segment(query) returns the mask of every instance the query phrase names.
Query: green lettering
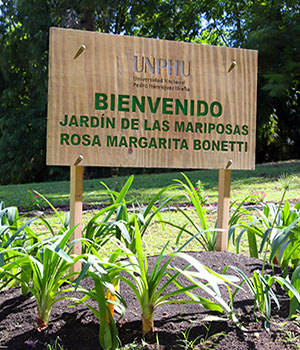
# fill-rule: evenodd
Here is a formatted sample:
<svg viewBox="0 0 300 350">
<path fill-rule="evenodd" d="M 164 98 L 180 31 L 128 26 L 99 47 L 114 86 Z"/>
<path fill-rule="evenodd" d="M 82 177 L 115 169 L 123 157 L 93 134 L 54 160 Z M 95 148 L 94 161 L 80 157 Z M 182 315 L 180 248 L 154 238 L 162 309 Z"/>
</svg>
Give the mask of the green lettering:
<svg viewBox="0 0 300 350">
<path fill-rule="evenodd" d="M 151 148 L 155 148 L 156 150 L 157 146 L 155 138 L 151 138 L 148 146 L 149 150 Z"/>
<path fill-rule="evenodd" d="M 98 135 L 94 135 L 93 141 L 92 142 L 92 146 L 98 145 L 97 146 L 101 147 L 101 143 Z"/>
<path fill-rule="evenodd" d="M 180 146 L 180 149 L 184 149 L 188 150 L 188 145 L 186 139 L 183 139 Z"/>
<path fill-rule="evenodd" d="M 130 123 L 129 119 L 125 118 L 122 118 L 121 121 L 121 129 L 128 129 L 130 127 Z"/>
<path fill-rule="evenodd" d="M 155 120 L 153 124 L 152 130 L 159 130 L 160 132 L 160 125 L 158 120 Z"/>
<path fill-rule="evenodd" d="M 106 128 L 112 127 L 110 128 L 114 129 L 115 127 L 115 118 L 113 117 L 112 119 L 108 118 L 106 118 Z"/>
<path fill-rule="evenodd" d="M 162 130 L 165 131 L 169 131 L 169 121 L 168 120 L 164 120 L 162 123 Z"/>
<path fill-rule="evenodd" d="M 68 119 L 68 115 L 66 114 L 65 113 L 64 122 L 59 121 L 61 122 L 58 123 L 62 126 L 66 126 L 67 124 Z"/>
<path fill-rule="evenodd" d="M 156 113 L 161 99 L 160 97 L 158 98 L 156 98 L 155 103 L 155 104 L 153 107 L 152 99 L 151 97 L 147 97 L 148 102 L 150 109 L 151 113 L 155 113 L 154 114 Z"/>
<path fill-rule="evenodd" d="M 222 141 L 221 144 L 221 151 L 226 151 L 227 153 L 228 149 L 228 141 Z"/>
<path fill-rule="evenodd" d="M 146 148 L 147 146 L 147 139 L 145 137 L 141 137 L 138 142 L 140 148 Z"/>
<path fill-rule="evenodd" d="M 239 151 L 240 153 L 242 149 L 241 148 L 242 144 L 244 143 L 240 141 L 235 142 L 237 143 L 239 147 Z"/>
<path fill-rule="evenodd" d="M 126 137 L 124 136 L 122 136 L 119 143 L 119 147 L 125 146 L 124 147 L 128 148 L 128 143 L 127 145 Z"/>
<path fill-rule="evenodd" d="M 107 109 L 108 106 L 107 101 L 107 95 L 103 93 L 95 93 L 95 109 L 98 110 L 103 110 Z"/>
<path fill-rule="evenodd" d="M 180 109 L 183 115 L 187 115 L 188 101 L 186 100 L 184 100 L 184 107 L 182 104 L 180 100 L 179 99 L 175 99 L 175 114 L 178 115 L 179 113 L 179 111 Z"/>
<path fill-rule="evenodd" d="M 193 131 L 193 126 L 192 122 L 188 122 L 187 125 L 185 132 L 190 132 L 188 131 L 193 132 L 194 130 Z"/>
<path fill-rule="evenodd" d="M 82 145 L 85 146 L 89 146 L 90 144 L 90 135 L 84 134 L 82 137 Z"/>
<path fill-rule="evenodd" d="M 193 142 L 193 149 L 196 150 L 200 150 L 201 148 L 201 141 L 198 139 L 194 139 Z"/>
<path fill-rule="evenodd" d="M 115 110 L 115 95 L 113 94 L 111 94 L 111 97 L 110 110 L 113 111 Z"/>
<path fill-rule="evenodd" d="M 184 122 L 180 122 L 180 123 L 177 121 L 175 121 L 175 132 L 184 132 Z"/>
<path fill-rule="evenodd" d="M 67 134 L 60 134 L 60 145 L 63 145 L 65 143 L 67 145 L 69 145 L 69 135 Z"/>
<path fill-rule="evenodd" d="M 231 135 L 232 133 L 232 125 L 230 124 L 226 124 L 226 129 L 225 133 L 228 135 Z"/>
<path fill-rule="evenodd" d="M 230 147 L 231 145 L 230 149 L 233 153 L 234 150 L 234 144 L 236 144 L 236 142 L 234 141 L 229 141 Z"/>
<path fill-rule="evenodd" d="M 134 147 L 137 148 L 137 138 L 132 136 L 130 137 L 129 138 L 129 146 L 130 148 Z"/>
<path fill-rule="evenodd" d="M 159 149 L 163 148 L 166 149 L 166 139 L 164 138 L 160 138 L 159 137 L 158 142 L 159 146 L 158 144 Z"/>
<path fill-rule="evenodd" d="M 198 102 L 197 100 L 197 116 L 206 116 L 208 112 L 208 104 L 204 101 L 199 100 Z M 203 112 L 202 110 L 203 107 Z"/>
<path fill-rule="evenodd" d="M 147 124 L 148 124 L 148 120 L 145 120 L 144 123 L 144 130 L 151 130 L 150 126 L 149 128 Z"/>
<path fill-rule="evenodd" d="M 129 112 L 129 95 L 118 95 L 118 111 Z"/>
<path fill-rule="evenodd" d="M 140 129 L 138 128 L 139 124 L 138 126 L 139 120 L 140 119 L 132 119 L 131 122 L 131 130 L 136 130 Z"/>
<path fill-rule="evenodd" d="M 73 134 L 70 139 L 72 145 L 76 146 L 79 145 L 81 140 L 79 135 L 77 134 Z"/>
<path fill-rule="evenodd" d="M 98 118 L 95 116 L 91 116 L 90 119 L 90 126 L 91 128 L 95 128 L 99 126 L 99 118 Z"/>
<path fill-rule="evenodd" d="M 220 117 L 222 113 L 222 106 L 219 102 L 215 101 L 210 105 L 210 113 L 212 116 L 213 117 Z M 215 111 L 216 109 L 216 113 Z"/>
<path fill-rule="evenodd" d="M 83 127 L 84 126 L 88 128 L 89 127 L 88 123 L 89 117 L 87 116 L 80 116 L 80 127 Z"/>
<path fill-rule="evenodd" d="M 171 98 L 163 98 L 162 105 L 162 113 L 165 114 L 171 114 L 173 113 L 172 110 L 169 110 L 168 109 L 173 107 L 172 104 L 173 99 Z"/>
<path fill-rule="evenodd" d="M 240 129 L 238 125 L 236 125 L 233 132 L 233 135 L 237 134 L 240 135 L 241 134 Z"/>
<path fill-rule="evenodd" d="M 141 103 L 136 96 L 132 96 L 132 111 L 135 112 L 136 112 L 136 107 L 138 107 L 139 111 L 143 113 L 145 112 L 145 98 L 143 95 L 141 98 Z"/>
<path fill-rule="evenodd" d="M 117 136 L 112 136 L 108 135 L 107 138 L 107 147 L 117 147 Z"/>
<path fill-rule="evenodd" d="M 202 132 L 202 128 L 203 124 L 198 122 L 196 123 L 195 124 L 195 130 L 193 131 L 198 132 L 198 130 L 201 134 Z"/>
<path fill-rule="evenodd" d="M 225 129 L 224 125 L 222 124 L 217 124 L 216 128 L 216 132 L 219 134 L 223 134 Z"/>
<path fill-rule="evenodd" d="M 208 133 L 212 133 L 210 132 L 215 129 L 215 124 L 211 123 L 209 123 L 208 126 Z"/>
<path fill-rule="evenodd" d="M 210 141 L 208 140 L 204 140 L 202 144 L 203 151 L 204 150 L 206 151 L 210 149 Z"/>
<path fill-rule="evenodd" d="M 214 151 L 216 150 L 217 151 L 221 150 L 220 149 L 220 141 L 214 141 L 213 139 L 212 143 L 212 147 L 211 147 L 213 152 Z"/>
<path fill-rule="evenodd" d="M 247 125 L 243 125 L 242 128 L 243 132 L 242 130 L 242 135 L 245 135 L 243 136 L 248 135 L 248 126 Z"/>
<path fill-rule="evenodd" d="M 72 115 L 72 116 L 69 122 L 68 126 L 73 126 L 73 125 L 77 127 L 78 127 L 78 123 L 75 115 Z"/>
</svg>

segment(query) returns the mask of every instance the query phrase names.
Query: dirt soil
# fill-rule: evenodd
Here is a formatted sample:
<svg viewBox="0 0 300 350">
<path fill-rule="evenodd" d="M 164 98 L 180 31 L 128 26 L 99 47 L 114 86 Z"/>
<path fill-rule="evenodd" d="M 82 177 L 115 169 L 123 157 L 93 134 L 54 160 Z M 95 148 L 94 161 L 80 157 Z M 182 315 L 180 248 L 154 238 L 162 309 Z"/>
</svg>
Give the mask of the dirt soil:
<svg viewBox="0 0 300 350">
<path fill-rule="evenodd" d="M 273 315 L 270 332 L 265 331 L 262 320 L 255 321 L 253 314 L 253 299 L 248 290 L 245 292 L 239 291 L 235 300 L 235 310 L 240 320 L 247 329 L 244 333 L 230 321 L 204 321 L 205 317 L 213 315 L 202 307 L 192 304 L 169 304 L 157 309 L 154 315 L 155 333 L 142 340 L 141 331 L 141 318 L 139 305 L 131 290 L 125 285 L 121 283 L 121 293 L 128 305 L 124 318 L 118 321 L 119 336 L 123 346 L 134 342 L 138 347 L 129 346 L 125 349 L 224 349 L 239 350 L 250 349 L 265 350 L 298 349 L 296 342 L 292 343 L 289 339 L 300 335 L 300 327 L 292 322 L 284 323 L 288 315 L 289 302 L 288 297 L 280 287 L 276 288 L 281 307 L 279 311 L 273 306 Z M 100 349 L 98 337 L 99 323 L 93 314 L 83 305 L 68 308 L 72 301 L 61 301 L 55 304 L 52 311 L 48 327 L 43 332 L 38 332 L 35 327 L 36 309 L 35 302 L 29 295 L 22 296 L 18 287 L 0 292 L 0 349 L 18 350 L 25 349 L 31 350 L 47 349 L 47 344 L 52 344 L 59 337 L 64 350 L 91 350 Z M 225 252 L 199 252 L 190 254 L 197 258 L 202 263 L 220 273 L 226 264 L 240 267 L 249 277 L 255 269 L 260 269 L 262 265 L 260 260 Z M 178 258 L 171 261 L 174 266 L 182 267 L 186 265 L 184 261 Z M 148 261 L 150 271 L 157 257 L 150 257 Z M 93 287 L 92 280 L 86 279 L 84 283 L 86 287 Z M 193 348 L 189 347 L 192 343 L 198 336 Z M 271 273 L 271 267 L 267 265 L 267 272 Z M 185 278 L 181 277 L 182 283 L 186 283 Z M 53 346 L 52 350 L 60 350 Z M 225 296 L 227 290 L 223 290 Z"/>
</svg>

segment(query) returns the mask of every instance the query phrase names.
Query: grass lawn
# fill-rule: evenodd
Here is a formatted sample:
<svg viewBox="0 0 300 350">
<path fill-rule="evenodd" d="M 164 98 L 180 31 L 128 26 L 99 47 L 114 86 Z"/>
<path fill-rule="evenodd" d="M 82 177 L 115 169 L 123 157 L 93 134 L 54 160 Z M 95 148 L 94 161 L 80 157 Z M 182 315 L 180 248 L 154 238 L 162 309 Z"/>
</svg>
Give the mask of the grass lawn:
<svg viewBox="0 0 300 350">
<path fill-rule="evenodd" d="M 232 178 L 232 184 L 231 199 L 239 201 L 254 192 L 266 192 L 266 201 L 279 202 L 282 192 L 278 179 L 285 173 L 289 177 L 293 177 L 293 181 L 287 193 L 286 199 L 294 201 L 299 200 L 300 186 L 300 161 L 292 161 L 261 165 L 258 165 L 255 171 L 233 171 Z M 53 183 L 44 183 L 25 185 L 13 185 L 0 187 L 0 198 L 5 202 L 6 206 L 11 205 L 22 206 L 22 201 L 26 198 L 28 189 L 38 191 L 44 195 L 56 206 L 63 205 L 68 205 L 69 197 L 69 182 L 57 182 Z M 159 190 L 172 183 L 174 179 L 183 179 L 180 172 L 148 175 L 137 175 L 128 194 L 134 203 L 144 204 L 148 202 Z M 167 223 L 163 229 L 160 224 L 154 221 L 149 228 L 144 237 L 147 253 L 151 255 L 159 253 L 165 244 L 169 241 L 168 251 L 174 250 L 178 230 Z M 199 178 L 203 184 L 205 191 L 209 196 L 209 204 L 217 202 L 218 171 L 198 170 L 185 172 L 194 184 Z M 96 204 L 103 203 L 108 203 L 108 198 L 100 191 L 105 188 L 100 184 L 100 180 L 84 180 L 84 196 L 87 202 Z M 161 214 L 164 221 L 172 223 L 182 227 L 187 221 L 179 211 L 166 211 Z M 102 180 L 110 187 L 119 191 L 128 177 L 117 177 Z M 216 206 L 207 206 L 207 218 L 210 228 L 214 227 L 216 220 Z M 194 240 L 184 249 L 197 251 L 202 250 L 201 246 Z M 199 219 L 194 210 L 188 209 L 188 215 L 200 225 Z M 95 212 L 85 212 L 83 218 L 84 225 L 92 218 Z M 244 236 L 241 252 L 248 254 L 247 235 Z M 43 226 L 38 220 L 32 223 L 32 227 L 36 226 L 37 231 L 43 231 Z M 180 194 L 179 190 L 173 190 L 167 192 L 165 197 L 176 194 Z M 184 234 L 179 243 L 180 245 L 186 242 L 189 236 Z M 187 202 L 187 197 L 181 196 L 176 202 Z M 56 220 L 52 215 L 47 214 L 54 224 Z M 235 251 L 235 247 L 229 245 L 229 251 Z"/>
<path fill-rule="evenodd" d="M 278 180 L 284 173 L 289 177 L 293 177 L 293 181 L 287 194 L 286 199 L 291 200 L 299 199 L 300 187 L 300 160 L 290 161 L 257 165 L 256 170 L 252 171 L 237 170 L 232 171 L 231 196 L 232 201 L 240 201 L 255 192 L 262 192 L 266 193 L 265 201 L 274 202 L 280 201 L 281 190 Z M 6 206 L 15 206 L 22 207 L 30 205 L 32 195 L 28 190 L 33 191 L 37 191 L 42 194 L 55 206 L 68 205 L 69 201 L 69 181 L 61 181 L 59 182 L 38 183 L 15 185 L 0 186 L 0 201 L 4 201 Z M 179 171 L 178 172 L 166 173 L 147 175 L 136 175 L 129 193 L 130 198 L 134 203 L 143 204 L 149 202 L 152 197 L 161 189 L 173 183 L 175 179 L 183 179 Z M 84 189 L 83 198 L 84 202 L 94 204 L 107 204 L 110 199 L 101 192 L 105 188 L 99 183 L 103 181 L 112 189 L 119 191 L 122 186 L 126 181 L 128 177 L 115 177 L 113 178 L 84 180 Z M 217 202 L 218 192 L 218 170 L 195 170 L 193 171 L 184 171 L 185 173 L 195 185 L 199 179 L 202 183 L 206 194 L 209 195 L 209 202 L 213 203 Z M 165 198 L 174 195 L 181 195 L 182 191 L 173 189 L 165 192 Z M 186 202 L 185 197 L 181 197 L 174 200 L 177 202 Z"/>
</svg>

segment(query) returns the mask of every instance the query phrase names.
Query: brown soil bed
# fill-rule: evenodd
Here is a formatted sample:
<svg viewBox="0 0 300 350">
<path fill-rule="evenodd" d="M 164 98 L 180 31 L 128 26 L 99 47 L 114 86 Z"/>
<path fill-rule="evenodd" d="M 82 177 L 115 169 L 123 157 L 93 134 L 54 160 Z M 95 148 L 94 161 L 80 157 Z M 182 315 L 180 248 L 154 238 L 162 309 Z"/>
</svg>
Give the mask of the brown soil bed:
<svg viewBox="0 0 300 350">
<path fill-rule="evenodd" d="M 121 283 L 121 293 L 128 305 L 124 318 L 117 323 L 121 342 L 123 346 L 135 342 L 140 347 L 128 347 L 128 349 L 193 349 L 188 347 L 183 347 L 184 332 L 191 343 L 198 336 L 197 346 L 202 341 L 202 346 L 193 348 L 196 349 L 236 349 L 240 350 L 249 349 L 297 349 L 297 343 L 288 343 L 288 335 L 300 337 L 300 329 L 295 323 L 289 322 L 283 326 L 288 314 L 289 303 L 288 296 L 279 287 L 275 290 L 280 301 L 281 307 L 279 311 L 274 307 L 270 333 L 264 329 L 262 320 L 255 321 L 253 314 L 253 300 L 249 292 L 239 291 L 236 297 L 235 308 L 239 318 L 248 331 L 243 333 L 230 321 L 202 321 L 206 317 L 213 314 L 197 305 L 189 304 L 171 304 L 163 306 L 155 311 L 155 333 L 145 339 L 146 344 L 141 341 L 141 318 L 139 305 L 131 290 Z M 29 295 L 25 296 L 21 295 L 19 288 L 13 288 L 0 292 L 0 348 L 12 350 L 25 349 L 47 349 L 46 344 L 52 343 L 59 337 L 64 350 L 91 350 L 100 349 L 98 338 L 99 323 L 92 313 L 82 305 L 71 308 L 66 307 L 72 303 L 68 301 L 59 302 L 54 305 L 48 326 L 42 333 L 36 330 L 35 317 L 35 302 Z M 255 269 L 261 268 L 261 261 L 242 255 L 238 255 L 225 252 L 200 252 L 191 254 L 204 264 L 220 273 L 226 264 L 240 267 L 249 277 Z M 173 264 L 179 267 L 183 267 L 185 263 L 179 259 L 173 260 Z M 148 261 L 150 271 L 157 257 L 150 257 Z M 86 279 L 84 285 L 92 287 L 92 280 Z M 267 272 L 271 272 L 271 268 L 267 265 Z M 141 344 L 145 344 L 143 348 Z"/>
</svg>

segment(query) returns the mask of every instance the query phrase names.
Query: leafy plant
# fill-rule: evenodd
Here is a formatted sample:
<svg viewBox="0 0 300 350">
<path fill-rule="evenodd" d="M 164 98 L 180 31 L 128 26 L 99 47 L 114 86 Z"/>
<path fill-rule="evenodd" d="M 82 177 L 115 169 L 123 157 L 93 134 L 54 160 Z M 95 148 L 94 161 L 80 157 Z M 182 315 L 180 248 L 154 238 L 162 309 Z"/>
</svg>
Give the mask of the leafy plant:
<svg viewBox="0 0 300 350">
<path fill-rule="evenodd" d="M 74 228 L 72 228 L 61 235 L 54 237 L 47 238 L 37 244 L 39 248 L 35 256 L 29 254 L 28 250 L 22 247 L 8 248 L 1 253 L 13 252 L 15 257 L 13 261 L 9 262 L 0 268 L 0 275 L 6 275 L 18 281 L 23 288 L 24 292 L 28 290 L 30 291 L 37 303 L 37 328 L 40 330 L 47 326 L 52 306 L 58 301 L 67 298 L 63 294 L 70 290 L 59 288 L 65 283 L 70 283 L 69 279 L 79 273 L 78 272 L 68 273 L 68 271 L 73 264 L 81 258 L 81 255 L 71 258 L 69 254 L 72 248 L 72 244 L 69 240 Z M 21 276 L 16 275 L 10 271 L 17 267 L 22 271 Z"/>
<path fill-rule="evenodd" d="M 197 180 L 195 190 L 198 195 L 200 201 L 202 205 L 205 204 L 209 203 L 208 202 L 209 195 L 205 194 L 203 183 L 202 184 L 201 180 Z"/>
<path fill-rule="evenodd" d="M 28 211 L 37 210 L 41 210 L 45 208 L 45 206 L 44 202 L 37 192 L 34 191 L 30 189 L 27 189 L 26 194 L 21 202 L 21 204 L 24 208 L 24 209 Z"/>
<path fill-rule="evenodd" d="M 112 253 L 109 259 L 103 259 L 94 247 L 92 247 L 92 254 L 86 255 L 86 259 L 83 268 L 76 281 L 75 289 L 85 294 L 84 298 L 76 299 L 76 304 L 81 303 L 85 304 L 97 318 L 100 322 L 99 331 L 99 342 L 102 348 L 106 350 L 115 350 L 119 345 L 118 331 L 113 317 L 115 308 L 116 307 L 118 312 L 122 315 L 125 309 L 126 303 L 117 290 L 115 284 L 120 274 L 120 269 L 119 265 L 116 261 L 122 251 L 118 250 Z M 79 286 L 82 279 L 87 276 L 89 276 L 93 279 L 95 288 L 91 290 Z M 96 301 L 98 305 L 98 310 L 85 302 L 90 298 Z"/>
<path fill-rule="evenodd" d="M 279 276 L 264 274 L 260 270 L 255 270 L 252 277 L 247 277 L 242 270 L 234 266 L 228 266 L 224 268 L 223 272 L 226 272 L 229 267 L 233 269 L 242 277 L 242 281 L 240 284 L 241 287 L 245 282 L 254 298 L 254 307 L 253 311 L 256 318 L 256 312 L 257 310 L 264 319 L 265 329 L 269 331 L 270 327 L 270 320 L 272 311 L 272 307 L 271 302 L 273 299 L 279 311 L 280 305 L 278 298 L 272 289 L 273 284 L 276 282 L 289 291 L 289 295 L 294 297 L 299 303 L 300 299 L 300 294 L 289 281 L 289 280 Z M 233 299 L 238 290 L 237 288 L 233 295 Z"/>
<path fill-rule="evenodd" d="M 177 187 L 183 188 L 186 196 L 195 208 L 198 218 L 202 227 L 199 226 L 197 222 L 190 217 L 184 210 L 178 207 L 178 211 L 182 213 L 185 218 L 186 218 L 188 223 L 182 227 L 168 221 L 168 224 L 180 230 L 176 240 L 176 245 L 178 248 L 179 241 L 183 233 L 186 233 L 199 242 L 203 249 L 207 251 L 211 251 L 216 249 L 216 236 L 218 229 L 209 229 L 208 223 L 205 210 L 202 205 L 202 201 L 197 192 L 198 188 L 195 188 L 189 179 L 186 175 L 182 173 L 186 183 L 177 179 L 173 180 L 178 183 Z M 194 231 L 190 230 L 188 224 L 194 229 Z"/>
<path fill-rule="evenodd" d="M 294 294 L 293 291 L 288 291 L 288 292 L 290 298 L 290 302 L 289 317 L 294 318 L 300 311 L 300 303 L 299 298 L 296 297 L 298 296 Z M 294 271 L 291 278 L 291 283 L 294 289 L 300 293 L 300 262 Z"/>
<path fill-rule="evenodd" d="M 2 201 L 0 204 L 0 267 L 4 265 L 9 262 L 13 261 L 15 257 L 14 251 L 6 248 L 17 247 L 22 247 L 28 251 L 38 240 L 37 236 L 30 228 L 30 224 L 37 218 L 32 218 L 23 223 L 22 222 L 19 216 L 17 207 L 11 207 L 5 208 L 4 204 Z M 0 289 L 8 285 L 12 285 L 12 283 L 17 282 L 13 279 L 3 275 L 0 279 Z M 23 273 L 17 267 L 13 269 L 12 268 L 11 272 L 16 275 Z"/>
<path fill-rule="evenodd" d="M 210 335 L 210 333 L 211 323 L 208 325 L 202 324 L 205 329 L 205 333 L 200 335 L 193 339 L 190 339 L 190 336 L 191 328 L 186 329 L 185 331 L 181 332 L 182 336 L 182 338 L 178 340 L 178 345 L 179 347 L 185 349 L 183 350 L 205 349 L 211 349 L 215 344 L 216 346 L 215 340 L 219 338 L 221 336 L 225 336 L 225 333 L 221 332 L 214 334 Z"/>
<path fill-rule="evenodd" d="M 135 252 L 135 235 L 134 222 L 137 221 L 140 229 L 141 235 L 143 236 L 148 228 L 152 220 L 156 218 L 160 222 L 162 222 L 159 212 L 172 198 L 168 198 L 156 207 L 163 194 L 171 187 L 169 186 L 164 188 L 151 198 L 147 206 L 141 211 L 137 210 L 130 214 L 128 206 L 128 203 L 125 198 L 129 190 L 135 176 L 130 176 L 120 191 L 118 192 L 111 190 L 103 183 L 101 184 L 106 187 L 106 190 L 102 192 L 110 196 L 113 204 L 103 209 L 92 218 L 86 226 L 84 230 L 84 237 L 90 240 L 93 240 L 99 244 L 101 241 L 101 245 L 105 244 L 113 236 L 120 240 L 123 240 L 124 244 L 132 251 Z M 136 209 L 133 205 L 132 209 Z"/>
<path fill-rule="evenodd" d="M 154 218 L 157 218 L 160 223 L 161 221 L 160 211 L 172 198 L 168 198 L 156 207 L 157 203 L 164 193 L 170 187 L 165 187 L 155 195 L 152 198 L 146 207 L 140 212 L 129 214 L 128 203 L 125 198 L 129 190 L 134 178 L 132 175 L 126 182 L 120 191 L 121 192 L 112 191 L 103 183 L 102 183 L 106 188 L 104 192 L 110 196 L 113 204 L 108 207 L 103 209 L 92 218 L 85 228 L 83 236 L 89 240 L 92 240 L 99 245 L 103 245 L 113 237 L 123 241 L 126 247 L 132 252 L 136 252 L 135 222 L 138 224 L 140 234 L 143 236 Z M 119 288 L 119 280 L 117 276 L 112 282 L 117 292 Z M 114 300 L 115 296 L 108 289 L 107 294 L 107 300 Z M 109 304 L 110 310 L 113 313 L 114 304 Z M 98 218 L 100 218 L 100 222 L 97 222 Z"/>
<path fill-rule="evenodd" d="M 283 191 L 279 205 L 268 203 L 264 204 L 263 210 L 256 209 L 258 215 L 251 215 L 248 210 L 241 208 L 241 205 L 237 208 L 234 217 L 230 223 L 229 236 L 235 244 L 237 253 L 239 252 L 239 247 L 241 239 L 244 233 L 247 233 L 250 256 L 258 258 L 259 254 L 264 252 L 264 256 L 263 260 L 265 265 L 267 255 L 270 249 L 270 261 L 281 264 L 284 275 L 287 276 L 288 266 L 294 267 L 297 266 L 300 256 L 300 215 L 299 217 L 300 202 L 294 208 L 290 208 L 289 203 L 286 201 L 283 208 L 282 207 L 286 193 L 290 185 L 290 179 L 282 177 L 280 181 L 283 188 Z M 240 232 L 236 237 L 235 230 L 241 228 Z M 260 248 L 258 246 L 258 237 L 261 241 Z M 241 204 L 247 200 L 247 197 Z"/>
<path fill-rule="evenodd" d="M 193 257 L 185 253 L 177 252 L 174 255 L 187 261 L 190 265 L 185 269 L 181 269 L 175 266 L 174 269 L 187 278 L 195 286 L 201 289 L 209 295 L 212 299 L 208 299 L 195 294 L 187 290 L 185 292 L 191 299 L 200 304 L 205 308 L 222 313 L 226 312 L 228 316 L 237 326 L 243 330 L 246 330 L 239 321 L 234 312 L 233 305 L 234 299 L 229 286 L 235 286 L 238 290 L 240 287 L 235 283 L 240 280 L 235 276 L 220 274 L 217 273 L 201 263 Z M 222 297 L 219 285 L 224 285 L 227 289 L 230 302 L 228 304 Z M 179 287 L 182 286 L 176 281 L 173 282 Z M 188 270 L 189 266 L 193 268 L 192 270 Z"/>
<path fill-rule="evenodd" d="M 47 344 L 47 350 L 64 350 L 64 346 L 60 344 L 61 340 L 59 336 L 52 342 L 53 343 Z"/>
<path fill-rule="evenodd" d="M 167 288 L 177 277 L 180 273 L 177 273 L 172 276 L 167 272 L 170 262 L 173 259 L 174 255 L 169 256 L 165 262 L 162 261 L 168 242 L 164 247 L 158 257 L 151 273 L 148 268 L 147 257 L 143 253 L 141 235 L 136 219 L 135 222 L 136 249 L 136 253 L 131 252 L 128 248 L 123 247 L 123 252 L 127 256 L 129 263 L 125 261 L 121 262 L 123 270 L 125 274 L 120 275 L 119 278 L 131 288 L 135 295 L 140 305 L 142 316 L 142 333 L 145 335 L 153 331 L 154 324 L 153 321 L 153 316 L 155 309 L 163 305 L 171 303 L 195 303 L 195 301 L 189 300 L 175 300 L 169 298 L 188 291 L 195 288 L 195 286 L 182 287 L 178 289 L 167 293 Z M 169 277 L 165 283 L 163 279 Z M 159 287 L 160 282 L 162 285 Z M 126 275 L 129 275 L 129 279 Z"/>
</svg>

